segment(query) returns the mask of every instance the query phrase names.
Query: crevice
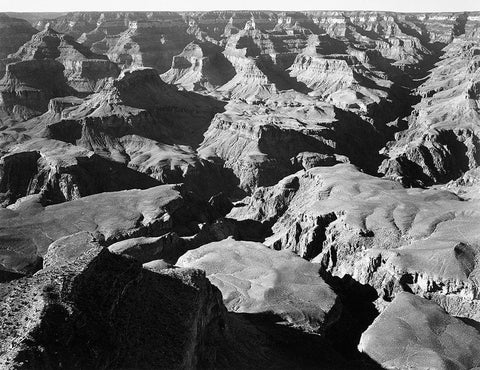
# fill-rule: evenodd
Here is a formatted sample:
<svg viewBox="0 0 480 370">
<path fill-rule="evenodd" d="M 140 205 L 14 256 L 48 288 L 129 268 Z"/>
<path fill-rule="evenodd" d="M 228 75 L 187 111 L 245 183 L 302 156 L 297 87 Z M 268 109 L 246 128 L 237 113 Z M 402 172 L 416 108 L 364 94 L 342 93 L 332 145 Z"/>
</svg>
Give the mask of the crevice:
<svg viewBox="0 0 480 370">
<path fill-rule="evenodd" d="M 346 358 L 356 361 L 371 369 L 382 368 L 366 356 L 358 351 L 357 347 L 362 334 L 372 323 L 379 313 L 373 302 L 378 298 L 377 291 L 369 285 L 359 283 L 349 275 L 345 275 L 341 278 L 333 275 L 329 272 L 321 268 L 320 274 L 326 283 L 330 285 L 339 298 L 342 304 L 342 312 L 338 321 L 326 330 L 326 338 L 331 342 L 334 349 L 340 353 Z"/>
</svg>

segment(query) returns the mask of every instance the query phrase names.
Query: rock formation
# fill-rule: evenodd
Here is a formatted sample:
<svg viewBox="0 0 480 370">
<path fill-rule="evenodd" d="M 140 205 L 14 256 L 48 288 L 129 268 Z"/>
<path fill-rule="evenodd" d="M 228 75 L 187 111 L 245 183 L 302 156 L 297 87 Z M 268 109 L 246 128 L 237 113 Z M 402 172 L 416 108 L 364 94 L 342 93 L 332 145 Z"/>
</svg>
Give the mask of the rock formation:
<svg viewBox="0 0 480 370">
<path fill-rule="evenodd" d="M 202 89 L 211 90 L 224 84 L 233 77 L 233 68 L 221 53 L 219 47 L 211 43 L 194 41 L 187 45 L 181 53 L 173 58 L 171 69 L 163 74 L 162 78 L 165 82 L 181 86 L 187 90 L 198 90 Z"/>
<path fill-rule="evenodd" d="M 4 369 L 60 367 L 98 368 L 107 366 L 141 368 L 162 367 L 179 368 L 211 367 L 215 362 L 218 343 L 222 338 L 225 322 L 225 311 L 221 304 L 219 291 L 210 284 L 202 271 L 187 269 L 169 269 L 158 271 L 143 269 L 140 264 L 113 254 L 100 247 L 93 246 L 81 255 L 65 263 L 53 264 L 31 277 L 0 285 L 2 321 L 0 325 L 0 365 Z"/>
<path fill-rule="evenodd" d="M 40 60 L 29 60 L 8 64 L 6 68 L 6 73 L 0 81 L 0 110 L 23 119 L 27 119 L 40 114 L 46 111 L 49 103 L 49 100 L 56 97 L 69 95 L 72 91 L 65 78 L 64 73 L 64 66 L 60 63 L 54 60 L 48 59 Z"/>
<path fill-rule="evenodd" d="M 108 49 L 107 54 L 110 59 L 125 68 L 136 67 L 152 67 L 156 69 L 161 73 L 167 71 L 170 66 L 173 57 L 181 52 L 189 37 L 186 31 L 186 25 L 180 17 L 176 18 L 163 20 L 133 20 L 129 22 L 129 28 L 120 34 L 114 45 Z"/>
<path fill-rule="evenodd" d="M 0 16 L 0 26 L 2 31 L 1 35 L 0 50 L 0 59 L 6 58 L 10 54 L 14 52 L 23 44 L 30 39 L 33 34 L 37 32 L 35 30 L 26 20 L 15 18 L 10 17 L 2 13 Z"/>
<path fill-rule="evenodd" d="M 367 369 L 389 368 L 479 369 L 480 287 L 480 189 L 479 124 L 480 12 L 446 13 L 403 13 L 368 11 L 309 11 L 88 12 L 0 14 L 0 369 L 102 368 Z"/>
<path fill-rule="evenodd" d="M 0 187 L 0 196 L 5 204 L 12 204 L 20 197 L 39 193 L 43 195 L 48 203 L 56 203 L 80 198 L 80 197 L 103 192 L 139 188 L 143 189 L 162 184 L 151 177 L 124 166 L 120 163 L 105 159 L 86 149 L 56 140 L 39 139 L 29 141 L 18 146 L 8 154 L 0 159 L 0 170 L 1 174 Z M 24 168 L 22 172 L 15 170 L 20 167 Z"/>
<path fill-rule="evenodd" d="M 298 54 L 292 66 L 290 74 L 313 91 L 309 94 L 319 95 L 336 106 L 345 109 L 357 110 L 363 113 L 371 113 L 377 105 L 388 99 L 388 91 L 393 83 L 387 79 L 382 77 L 381 73 L 372 71 L 359 61 L 356 56 L 347 54 L 346 49 L 344 54 L 340 53 L 345 46 L 327 36 L 311 35 L 308 45 L 305 49 L 304 53 Z"/>
<path fill-rule="evenodd" d="M 400 293 L 389 305 L 367 330 L 362 336 L 359 346 L 359 350 L 366 353 L 385 368 L 392 369 L 432 368 L 441 369 L 453 368 L 458 369 L 470 369 L 478 367 L 480 360 L 479 352 L 480 346 L 480 335 L 476 329 L 465 324 L 459 319 L 448 315 L 444 310 L 434 303 L 409 293 Z"/>
<path fill-rule="evenodd" d="M 7 57 L 9 54 L 13 53 L 31 37 L 36 31 L 26 20 L 10 17 L 0 12 L 0 77 L 2 77 L 5 72 L 5 67 L 8 62 Z"/>
<path fill-rule="evenodd" d="M 118 78 L 110 81 L 101 91 L 92 95 L 80 104 L 68 109 L 62 110 L 58 120 L 48 123 L 47 129 L 49 137 L 68 142 L 77 142 L 92 150 L 117 151 L 119 156 L 123 150 L 115 148 L 115 143 L 110 143 L 104 139 L 104 143 L 95 137 L 103 135 L 118 138 L 127 135 L 136 135 L 161 141 L 170 144 L 192 144 L 199 143 L 202 131 L 215 111 L 220 105 L 207 98 L 180 92 L 162 82 L 156 71 L 148 68 L 123 71 Z M 62 130 L 62 125 L 78 126 L 78 129 Z"/>
<path fill-rule="evenodd" d="M 217 114 L 213 120 L 198 151 L 203 157 L 217 157 L 225 162 L 225 166 L 231 168 L 240 181 L 240 187 L 247 191 L 252 191 L 258 186 L 273 185 L 284 176 L 305 168 L 332 164 L 351 160 L 366 168 L 375 161 L 376 153 L 374 148 L 380 145 L 381 137 L 374 127 L 364 121 L 337 111 L 332 105 L 292 92 L 274 95 L 266 101 L 264 105 L 252 106 L 246 103 L 232 102 L 225 107 L 226 112 Z M 366 149 L 365 142 L 369 143 Z"/>
<path fill-rule="evenodd" d="M 323 281 L 318 275 L 316 266 L 300 258 L 289 252 L 275 252 L 258 243 L 252 242 L 237 242 L 230 238 L 222 241 L 205 245 L 182 256 L 177 263 L 180 267 L 191 267 L 205 270 L 208 277 L 212 283 L 220 289 L 227 309 L 235 312 L 254 313 L 271 313 L 279 316 L 289 324 L 313 331 L 320 331 L 335 322 L 341 309 L 334 293 Z"/>
<path fill-rule="evenodd" d="M 347 274 L 362 284 L 368 284 L 376 289 L 379 299 L 376 303 L 381 307 L 399 291 L 412 291 L 435 300 L 451 314 L 478 319 L 477 275 L 476 248 L 479 242 L 477 228 L 479 214 L 477 199 L 466 202 L 454 194 L 443 190 L 404 189 L 399 183 L 363 174 L 350 165 L 339 164 L 333 167 L 321 167 L 287 177 L 271 188 L 259 188 L 252 196 L 249 203 L 243 207 L 235 207 L 229 216 L 239 220 L 252 219 L 271 225 L 271 234 L 263 243 L 275 249 L 289 249 L 307 259 L 320 263 L 325 273 L 341 277 Z"/>
<path fill-rule="evenodd" d="M 107 159 L 120 162 L 135 171 L 147 174 L 162 183 L 174 183 L 183 182 L 207 197 L 220 192 L 222 188 L 232 187 L 232 183 L 219 165 L 198 156 L 193 149 L 201 140 L 202 134 L 214 113 L 220 109 L 221 105 L 212 99 L 178 91 L 174 88 L 164 83 L 154 69 L 138 69 L 125 71 L 115 80 L 110 80 L 104 89 L 82 101 L 70 101 L 68 108 L 64 109 L 65 99 L 52 100 L 49 111 L 37 120 L 45 125 L 42 136 L 75 145 L 93 152 Z M 198 182 L 199 177 L 204 179 Z"/>
<path fill-rule="evenodd" d="M 188 235 L 198 231 L 198 224 L 208 220 L 207 209 L 191 208 L 195 203 L 186 202 L 180 192 L 172 185 L 164 185 L 142 190 L 129 190 L 88 196 L 68 202 L 54 205 L 43 206 L 39 195 L 32 195 L 21 199 L 7 208 L 1 208 L 0 218 L 2 233 L 2 240 L 0 246 L 0 262 L 4 269 L 21 272 L 36 271 L 39 260 L 46 252 L 49 245 L 57 239 L 82 231 L 94 233 L 97 238 L 108 245 L 124 239 L 143 236 L 160 236 L 179 227 L 179 231 Z M 177 211 L 179 220 L 175 221 Z"/>
<path fill-rule="evenodd" d="M 118 66 L 109 61 L 106 56 L 94 53 L 82 45 L 75 42 L 71 36 L 66 35 L 59 33 L 53 29 L 47 24 L 44 30 L 34 35 L 31 40 L 27 42 L 15 53 L 9 55 L 9 60 L 13 62 L 19 60 L 35 60 L 52 59 L 61 63 L 64 67 L 64 73 L 70 85 L 78 94 L 89 94 L 99 89 L 108 77 L 114 77 L 118 76 L 119 72 Z"/>
<path fill-rule="evenodd" d="M 479 73 L 480 59 L 480 51 L 477 39 L 462 37 L 456 39 L 444 49 L 444 56 L 432 71 L 430 76 L 424 84 L 418 88 L 418 93 L 422 98 L 410 117 L 408 129 L 397 134 L 394 142 L 389 143 L 385 152 L 389 156 L 381 165 L 380 172 L 407 185 L 429 185 L 456 179 L 469 169 L 477 167 L 480 162 L 479 145 L 479 95 L 480 77 Z"/>
</svg>

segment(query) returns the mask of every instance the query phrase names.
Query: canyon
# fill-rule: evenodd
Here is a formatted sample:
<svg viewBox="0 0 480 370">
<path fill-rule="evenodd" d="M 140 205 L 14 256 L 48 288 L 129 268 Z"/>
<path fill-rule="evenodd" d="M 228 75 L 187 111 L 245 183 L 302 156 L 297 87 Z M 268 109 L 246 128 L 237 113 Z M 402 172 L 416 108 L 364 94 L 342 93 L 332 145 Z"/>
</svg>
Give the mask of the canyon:
<svg viewBox="0 0 480 370">
<path fill-rule="evenodd" d="M 364 11 L 256 11 L 118 12 L 30 13 L 0 14 L 0 367 L 5 369 L 116 368 L 222 369 L 305 368 L 336 369 L 480 369 L 480 53 L 480 12 L 446 13 L 403 13 Z"/>
</svg>

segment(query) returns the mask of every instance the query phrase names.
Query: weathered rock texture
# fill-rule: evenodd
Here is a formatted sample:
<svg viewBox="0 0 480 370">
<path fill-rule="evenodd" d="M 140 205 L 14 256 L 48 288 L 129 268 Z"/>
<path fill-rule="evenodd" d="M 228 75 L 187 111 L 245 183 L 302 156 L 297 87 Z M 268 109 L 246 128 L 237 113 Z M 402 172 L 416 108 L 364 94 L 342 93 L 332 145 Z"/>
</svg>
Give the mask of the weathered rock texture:
<svg viewBox="0 0 480 370">
<path fill-rule="evenodd" d="M 74 41 L 71 36 L 62 34 L 51 28 L 49 23 L 44 30 L 34 35 L 31 40 L 25 43 L 16 53 L 9 55 L 9 60 L 13 62 L 20 60 L 35 60 L 52 59 L 61 63 L 64 67 L 64 74 L 70 85 L 77 93 L 82 94 L 92 93 L 102 87 L 107 77 L 116 77 L 119 73 L 119 69 L 116 64 L 110 62 L 106 56 L 94 53 L 86 47 Z"/>
<path fill-rule="evenodd" d="M 187 269 L 168 269 L 156 272 L 142 268 L 140 264 L 110 253 L 100 247 L 92 247 L 80 256 L 65 264 L 58 262 L 30 277 L 0 285 L 0 309 L 2 316 L 0 327 L 0 366 L 5 369 L 50 368 L 71 368 L 144 368 L 165 367 L 178 369 L 210 367 L 215 363 L 218 344 L 221 340 L 225 323 L 225 312 L 218 290 L 211 285 L 202 271 Z"/>
<path fill-rule="evenodd" d="M 39 258 L 45 254 L 49 245 L 59 238 L 82 231 L 90 232 L 107 245 L 123 239 L 148 235 L 159 236 L 179 226 L 184 233 L 194 233 L 198 224 L 208 220 L 206 209 L 202 210 L 185 201 L 178 189 L 171 185 L 163 185 L 144 190 L 132 190 L 94 195 L 60 204 L 43 207 L 39 201 L 39 196 L 35 195 L 21 199 L 8 208 L 0 208 L 1 239 L 0 244 L 0 266 L 13 271 L 31 271 L 37 269 Z"/>
<path fill-rule="evenodd" d="M 66 80 L 64 74 L 64 66 L 55 60 L 47 59 L 42 60 L 29 60 L 8 64 L 6 68 L 6 73 L 0 81 L 0 109 L 23 119 L 27 119 L 40 114 L 46 111 L 50 100 L 55 97 L 70 95 L 71 89 Z"/>
<path fill-rule="evenodd" d="M 365 353 L 387 369 L 468 369 L 477 368 L 480 364 L 480 334 L 476 329 L 467 325 L 460 320 L 449 315 L 440 307 L 434 303 L 409 293 L 400 293 L 373 323 L 362 336 L 359 346 L 360 351 Z"/>
<path fill-rule="evenodd" d="M 395 367 L 471 368 L 478 365 L 478 334 L 448 315 L 457 316 L 473 327 L 479 327 L 480 165 L 478 152 L 480 13 L 402 13 L 363 11 L 212 11 L 208 12 L 81 12 L 62 14 L 23 14 L 40 32 L 18 19 L 0 15 L 0 111 L 0 301 L 8 321 L 0 320 L 0 367 L 25 368 L 309 368 L 368 369 L 379 365 Z M 222 292 L 227 314 L 218 293 L 201 272 L 175 268 L 175 263 L 202 268 Z M 361 340 L 364 356 L 356 349 L 362 333 L 372 324 Z M 17 310 L 16 298 L 28 302 Z"/>
<path fill-rule="evenodd" d="M 421 99 L 410 117 L 408 129 L 397 134 L 394 142 L 390 142 L 385 152 L 389 157 L 381 165 L 380 172 L 407 185 L 428 185 L 445 182 L 459 177 L 468 170 L 477 167 L 480 162 L 479 130 L 480 124 L 479 102 L 480 98 L 480 76 L 479 72 L 480 60 L 480 50 L 478 40 L 464 37 L 456 39 L 444 49 L 444 56 L 432 71 L 428 80 L 417 89 Z"/>
<path fill-rule="evenodd" d="M 290 324 L 307 330 L 320 331 L 335 322 L 341 309 L 335 295 L 328 285 L 318 276 L 318 267 L 300 258 L 289 252 L 276 252 L 269 249 L 260 243 L 239 241 L 227 239 L 223 241 L 209 244 L 188 252 L 178 260 L 177 264 L 182 267 L 192 267 L 205 270 L 210 281 L 220 289 L 226 306 L 228 310 L 241 313 L 270 313 L 277 315 Z"/>
<path fill-rule="evenodd" d="M 47 203 L 56 203 L 76 199 L 85 196 L 103 192 L 131 189 L 144 189 L 162 184 L 148 175 L 133 170 L 119 163 L 101 157 L 86 149 L 60 141 L 45 139 L 38 139 L 19 144 L 16 148 L 0 159 L 0 198 L 5 206 L 11 204 L 21 197 L 34 194 L 41 194 Z M 22 167 L 22 171 L 17 170 Z"/>
<path fill-rule="evenodd" d="M 207 42 L 202 42 L 194 41 L 187 45 L 179 55 L 173 57 L 171 68 L 161 76 L 165 82 L 178 85 L 188 90 L 211 90 L 224 84 L 233 77 L 234 73 L 233 68 L 221 53 L 221 49 L 214 44 Z"/>
<path fill-rule="evenodd" d="M 396 182 L 373 177 L 360 172 L 350 165 L 337 165 L 333 167 L 316 168 L 286 178 L 271 188 L 260 188 L 254 193 L 246 206 L 234 208 L 229 216 L 239 220 L 252 219 L 271 225 L 272 235 L 266 238 L 264 243 L 272 248 L 291 250 L 306 258 L 322 264 L 322 268 L 325 273 L 341 277 L 348 274 L 361 283 L 373 286 L 378 291 L 380 308 L 400 290 L 412 291 L 435 300 L 451 314 L 478 319 L 478 272 L 477 257 L 479 242 L 478 226 L 480 218 L 478 200 L 464 201 L 456 195 L 447 191 L 437 190 L 406 189 Z"/>
<path fill-rule="evenodd" d="M 213 120 L 198 151 L 203 156 L 209 158 L 220 158 L 226 167 L 230 168 L 239 180 L 241 189 L 251 192 L 258 186 L 273 185 L 284 176 L 302 169 L 348 161 L 360 163 L 368 167 L 368 162 L 374 163 L 376 155 L 374 148 L 379 146 L 380 135 L 370 124 L 355 117 L 343 114 L 335 110 L 333 106 L 292 92 L 291 94 L 274 95 L 262 106 L 250 106 L 246 103 L 232 102 L 226 106 L 226 112 L 217 114 Z M 297 109 L 292 107 L 298 105 Z"/>
<path fill-rule="evenodd" d="M 10 54 L 14 52 L 30 38 L 36 31 L 26 20 L 10 17 L 0 12 L 0 76 L 3 76 L 6 62 L 5 58 Z"/>
<path fill-rule="evenodd" d="M 114 43 L 108 48 L 107 53 L 110 59 L 125 68 L 136 67 L 152 67 L 156 69 L 161 73 L 167 71 L 171 64 L 172 58 L 181 52 L 183 48 L 190 40 L 190 38 L 186 31 L 187 26 L 179 15 L 172 13 L 173 16 L 168 19 L 156 20 L 152 19 L 138 20 L 133 20 L 129 22 L 129 28 L 118 36 Z"/>
</svg>

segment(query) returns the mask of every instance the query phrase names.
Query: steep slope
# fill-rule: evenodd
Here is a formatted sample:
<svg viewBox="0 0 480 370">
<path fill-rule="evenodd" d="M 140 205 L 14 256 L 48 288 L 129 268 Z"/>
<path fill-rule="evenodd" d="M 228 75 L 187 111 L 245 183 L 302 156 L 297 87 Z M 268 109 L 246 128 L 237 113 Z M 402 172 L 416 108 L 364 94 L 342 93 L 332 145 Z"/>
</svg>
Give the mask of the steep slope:
<svg viewBox="0 0 480 370">
<path fill-rule="evenodd" d="M 294 77 L 312 90 L 311 95 L 320 96 L 327 101 L 341 108 L 356 110 L 362 113 L 371 113 L 381 103 L 389 99 L 389 90 L 393 84 L 380 72 L 372 72 L 353 55 L 348 54 L 344 44 L 326 36 L 312 35 L 304 52 L 298 55 L 290 69 L 290 76 Z"/>
<path fill-rule="evenodd" d="M 60 63 L 54 60 L 48 59 L 40 60 L 29 60 L 8 64 L 6 68 L 6 73 L 0 81 L 0 111 L 6 112 L 7 114 L 24 120 L 43 113 L 47 110 L 49 100 L 55 97 L 69 95 L 73 92 L 64 75 L 64 66 Z"/>
<path fill-rule="evenodd" d="M 218 90 L 229 98 L 237 98 L 255 101 L 263 100 L 276 91 L 294 88 L 300 90 L 304 90 L 304 86 L 300 85 L 294 80 L 289 77 L 285 70 L 291 65 L 296 55 L 305 46 L 307 30 L 301 29 L 290 34 L 284 31 L 266 32 L 256 28 L 255 18 L 253 18 L 245 24 L 244 29 L 228 37 L 225 47 L 224 54 L 235 69 L 236 73 L 235 77 Z"/>
<path fill-rule="evenodd" d="M 97 193 L 130 189 L 144 189 L 162 184 L 151 177 L 128 168 L 119 163 L 105 159 L 86 149 L 61 141 L 45 139 L 33 139 L 15 147 L 7 154 L 0 158 L 0 199 L 3 206 L 11 204 L 21 197 L 40 193 L 44 198 L 44 202 L 55 203 L 66 201 Z"/>
<path fill-rule="evenodd" d="M 233 77 L 233 68 L 221 53 L 221 49 L 212 43 L 195 41 L 188 44 L 180 54 L 173 57 L 172 66 L 168 71 L 161 75 L 162 79 L 168 83 L 178 85 L 188 90 L 211 90 L 224 84 Z"/>
<path fill-rule="evenodd" d="M 445 55 L 432 71 L 428 80 L 418 89 L 418 93 L 422 98 L 409 119 L 408 129 L 396 135 L 396 141 L 389 144 L 385 153 L 388 157 L 383 163 L 379 170 L 387 176 L 408 185 L 430 185 L 434 183 L 445 182 L 459 177 L 466 171 L 479 165 L 479 124 L 480 120 L 479 99 L 479 77 L 480 49 L 477 39 L 462 38 L 456 39 L 444 49 Z"/>
<path fill-rule="evenodd" d="M 382 137 L 370 124 L 336 109 L 328 104 L 295 92 L 272 94 L 261 106 L 231 101 L 225 108 L 227 112 L 217 114 L 213 120 L 198 151 L 203 156 L 209 158 L 221 158 L 227 168 L 231 168 L 240 181 L 240 187 L 248 192 L 252 191 L 258 186 L 273 185 L 284 176 L 305 168 L 332 164 L 350 160 L 367 168 L 376 161 L 375 148 L 381 148 Z"/>
<path fill-rule="evenodd" d="M 70 36 L 59 33 L 51 28 L 48 23 L 44 30 L 34 35 L 32 39 L 19 48 L 16 53 L 9 55 L 9 60 L 13 62 L 21 60 L 35 60 L 52 59 L 58 61 L 65 67 L 64 73 L 70 85 L 77 93 L 84 94 L 92 93 L 102 87 L 106 78 L 118 76 L 119 72 L 118 68 L 114 63 L 110 62 L 106 56 L 94 53 L 87 48 L 77 42 Z"/>
<path fill-rule="evenodd" d="M 429 56 L 430 52 L 424 43 L 425 39 L 422 28 L 414 24 L 419 19 L 414 16 L 406 16 L 402 14 L 383 12 L 321 12 L 311 12 L 318 26 L 332 37 L 348 42 L 361 49 L 375 49 L 395 67 L 408 72 L 413 72 L 422 61 Z M 449 39 L 453 28 L 453 21 L 450 27 L 446 26 Z M 443 25 L 442 19 L 434 23 Z"/>
<path fill-rule="evenodd" d="M 151 67 L 156 69 L 160 73 L 166 72 L 169 68 L 173 57 L 181 52 L 191 39 L 186 32 L 187 27 L 181 18 L 164 21 L 150 20 L 135 20 L 130 22 L 127 30 L 120 34 L 115 43 L 110 47 L 106 53 L 111 60 L 119 64 L 122 68 L 139 67 Z"/>
<path fill-rule="evenodd" d="M 4 369 L 59 367 L 80 368 L 120 367 L 141 368 L 165 367 L 177 369 L 213 366 L 216 360 L 216 351 L 225 335 L 225 312 L 218 290 L 211 285 L 202 271 L 189 269 L 169 269 L 158 271 L 143 269 L 140 264 L 110 253 L 101 247 L 92 245 L 84 254 L 65 263 L 51 266 L 30 277 L 0 285 L 0 309 L 2 320 L 0 327 L 0 366 Z"/>
<path fill-rule="evenodd" d="M 164 83 L 154 69 L 137 69 L 122 72 L 119 78 L 109 81 L 104 89 L 82 101 L 64 107 L 58 100 L 53 102 L 50 110 L 37 120 L 44 126 L 43 136 L 73 144 L 90 150 L 101 156 L 124 164 L 133 169 L 147 174 L 163 183 L 185 182 L 207 198 L 232 185 L 228 175 L 223 173 L 221 166 L 198 156 L 193 149 L 200 143 L 204 131 L 215 113 L 221 109 L 222 104 L 210 98 L 179 91 L 175 88 Z"/>
<path fill-rule="evenodd" d="M 319 167 L 286 178 L 272 188 L 259 188 L 245 206 L 234 208 L 229 216 L 238 220 L 253 219 L 271 226 L 271 234 L 263 243 L 275 249 L 289 249 L 306 258 L 322 264 L 323 273 L 340 277 L 348 275 L 362 284 L 367 284 L 376 289 L 379 299 L 376 304 L 381 308 L 399 291 L 412 291 L 436 301 L 451 314 L 478 319 L 478 265 L 477 258 L 479 242 L 478 227 L 480 217 L 478 199 L 465 201 L 454 194 L 443 190 L 406 189 L 396 182 L 373 177 L 360 172 L 350 165 L 341 164 L 331 167 Z"/>
<path fill-rule="evenodd" d="M 7 16 L 6 14 L 0 13 L 0 77 L 2 77 L 5 72 L 5 68 L 7 61 L 5 59 L 10 54 L 14 52 L 22 45 L 31 38 L 31 37 L 36 31 L 28 22 L 22 19 L 14 18 Z"/>
<path fill-rule="evenodd" d="M 162 81 L 155 70 L 146 68 L 123 71 L 117 79 L 109 81 L 108 85 L 98 93 L 92 95 L 78 105 L 61 111 L 60 120 L 48 122 L 47 129 L 51 137 L 69 142 L 77 140 L 90 149 L 109 150 L 115 150 L 115 142 L 109 144 L 109 138 L 97 139 L 97 135 L 105 135 L 115 138 L 130 134 L 135 134 L 167 143 L 186 144 L 194 145 L 199 142 L 203 129 L 220 104 L 209 98 L 180 92 Z M 70 126 L 78 126 L 79 130 L 62 131 L 63 124 Z"/>
</svg>

